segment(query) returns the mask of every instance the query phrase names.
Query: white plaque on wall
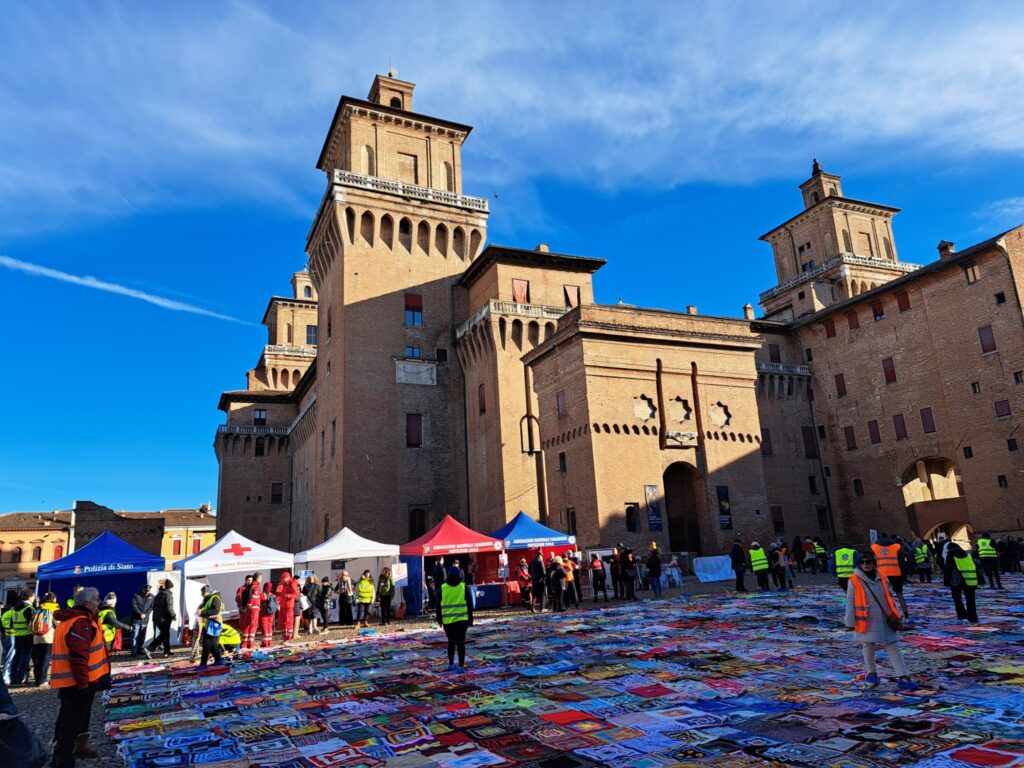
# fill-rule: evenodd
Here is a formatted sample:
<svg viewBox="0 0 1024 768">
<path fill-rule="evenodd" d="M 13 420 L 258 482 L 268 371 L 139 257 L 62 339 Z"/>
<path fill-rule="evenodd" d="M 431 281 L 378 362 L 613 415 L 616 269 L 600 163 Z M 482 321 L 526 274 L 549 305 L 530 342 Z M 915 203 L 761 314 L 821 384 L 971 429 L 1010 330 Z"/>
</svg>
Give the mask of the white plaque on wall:
<svg viewBox="0 0 1024 768">
<path fill-rule="evenodd" d="M 396 382 L 402 384 L 426 385 L 433 386 L 437 384 L 436 363 L 427 361 L 396 360 Z"/>
</svg>

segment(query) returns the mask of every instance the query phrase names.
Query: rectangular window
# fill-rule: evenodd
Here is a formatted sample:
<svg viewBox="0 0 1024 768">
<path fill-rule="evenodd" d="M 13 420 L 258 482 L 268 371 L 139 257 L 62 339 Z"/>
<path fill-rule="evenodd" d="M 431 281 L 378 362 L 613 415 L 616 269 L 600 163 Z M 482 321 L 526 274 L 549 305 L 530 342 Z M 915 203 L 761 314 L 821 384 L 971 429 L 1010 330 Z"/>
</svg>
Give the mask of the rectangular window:
<svg viewBox="0 0 1024 768">
<path fill-rule="evenodd" d="M 968 284 L 972 284 L 976 282 L 980 279 L 980 272 L 977 266 L 974 262 L 969 262 L 963 266 L 966 281 Z"/>
<path fill-rule="evenodd" d="M 1011 416 L 1011 410 L 1010 401 L 1007 399 L 1003 399 L 995 402 L 994 404 L 996 416 L 1000 418 Z"/>
<path fill-rule="evenodd" d="M 1006 475 L 998 475 L 997 478 L 997 483 L 1000 488 L 1004 488 L 1008 487 L 1008 483 Z"/>
<path fill-rule="evenodd" d="M 808 477 L 808 483 L 809 491 L 813 496 L 818 494 L 817 477 L 813 475 Z"/>
<path fill-rule="evenodd" d="M 325 430 L 321 430 L 320 441 L 320 460 L 322 466 L 325 462 L 326 452 L 326 435 Z"/>
<path fill-rule="evenodd" d="M 836 336 L 836 332 L 834 320 L 831 318 L 826 318 L 823 322 L 827 338 L 833 338 Z"/>
<path fill-rule="evenodd" d="M 192 554 L 199 554 L 202 548 L 201 543 L 201 538 L 197 537 L 192 538 Z"/>
<path fill-rule="evenodd" d="M 559 391 L 556 395 L 556 409 L 559 416 L 565 415 L 567 411 L 565 391 Z"/>
<path fill-rule="evenodd" d="M 826 431 L 824 425 L 817 425 L 817 434 L 819 441 L 824 441 L 826 435 Z"/>
<path fill-rule="evenodd" d="M 882 360 L 883 369 L 885 381 L 889 383 L 895 382 L 897 379 L 893 359 L 890 357 Z"/>
<path fill-rule="evenodd" d="M 766 427 L 761 427 L 761 454 L 764 456 L 773 456 L 773 449 L 770 430 Z"/>
<path fill-rule="evenodd" d="M 435 358 L 437 362 L 447 362 L 448 358 L 448 350 L 445 348 L 437 348 L 435 351 Z"/>
<path fill-rule="evenodd" d="M 275 505 L 279 505 L 283 503 L 283 482 L 271 482 L 270 504 Z"/>
<path fill-rule="evenodd" d="M 869 440 L 871 444 L 881 444 L 881 438 L 878 420 L 871 420 L 867 423 L 869 434 Z"/>
<path fill-rule="evenodd" d="M 972 394 L 981 394 L 981 387 L 980 382 L 971 382 L 970 389 Z"/>
<path fill-rule="evenodd" d="M 846 317 L 848 324 L 849 329 L 852 330 L 859 329 L 859 318 L 858 314 L 856 310 L 850 310 L 846 312 Z"/>
<path fill-rule="evenodd" d="M 780 349 L 778 344 L 768 344 L 769 360 L 774 363 L 781 363 L 781 356 Z"/>
<path fill-rule="evenodd" d="M 635 533 L 640 531 L 640 511 L 638 503 L 633 502 L 625 504 L 625 520 L 627 532 L 631 532 Z"/>
<path fill-rule="evenodd" d="M 811 348 L 807 348 L 805 351 L 805 356 L 806 362 L 813 362 L 813 353 Z"/>
<path fill-rule="evenodd" d="M 847 391 L 844 374 L 840 373 L 835 375 L 835 382 L 837 397 L 841 398 L 847 396 Z"/>
<path fill-rule="evenodd" d="M 969 459 L 973 458 L 973 450 L 971 446 L 965 446 L 963 449 L 963 454 L 965 459 Z"/>
<path fill-rule="evenodd" d="M 895 414 L 893 417 L 893 421 L 896 440 L 907 439 L 908 435 L 904 417 L 902 414 Z"/>
<path fill-rule="evenodd" d="M 818 525 L 820 530 L 829 530 L 830 528 L 829 523 L 828 510 L 826 506 L 817 506 L 816 509 Z"/>
<path fill-rule="evenodd" d="M 562 474 L 567 474 L 567 461 L 565 452 L 560 452 L 558 455 L 558 472 Z"/>
<path fill-rule="evenodd" d="M 1024 371 L 1015 371 L 1013 374 L 1013 378 L 1014 384 L 1019 385 L 1024 383 Z"/>
<path fill-rule="evenodd" d="M 420 359 L 422 356 L 421 348 L 417 346 L 406 346 L 405 348 L 404 357 L 416 359 Z"/>
<path fill-rule="evenodd" d="M 306 325 L 306 345 L 311 346 L 316 346 L 318 342 L 318 327 L 315 325 Z"/>
<path fill-rule="evenodd" d="M 825 466 L 823 469 L 823 473 L 826 478 L 827 478 L 831 477 L 831 473 L 830 468 L 829 466 Z"/>
<path fill-rule="evenodd" d="M 929 407 L 920 409 L 923 432 L 927 434 L 935 433 L 936 429 L 932 409 Z"/>
<path fill-rule="evenodd" d="M 478 386 L 478 413 L 482 414 L 486 413 L 486 398 L 485 385 L 482 381 Z"/>
<path fill-rule="evenodd" d="M 174 538 L 172 541 L 172 556 L 180 556 L 182 553 L 182 542 L 181 538 Z"/>
<path fill-rule="evenodd" d="M 255 442 L 254 451 L 254 456 L 260 457 L 265 455 L 265 445 L 263 437 L 257 437 Z"/>
<path fill-rule="evenodd" d="M 854 426 L 844 426 L 844 433 L 847 450 L 855 450 L 857 447 Z"/>
<path fill-rule="evenodd" d="M 331 455 L 332 457 L 336 455 L 336 420 L 332 420 L 331 427 Z"/>
<path fill-rule="evenodd" d="M 997 348 L 992 327 L 991 324 L 978 328 L 978 332 L 983 354 L 994 352 Z"/>
<path fill-rule="evenodd" d="M 568 308 L 574 308 L 580 305 L 580 287 L 573 285 L 563 285 L 565 306 Z"/>
<path fill-rule="evenodd" d="M 423 302 L 422 295 L 406 293 L 404 296 L 404 304 L 405 308 L 404 315 L 404 325 L 414 327 L 423 327 Z"/>
<path fill-rule="evenodd" d="M 422 414 L 414 413 L 408 413 L 406 416 L 406 447 L 421 447 L 423 442 L 422 423 Z"/>
<path fill-rule="evenodd" d="M 995 295 L 995 300 L 997 304 L 1002 304 L 1006 303 L 1006 297 L 1005 292 L 997 292 Z"/>
<path fill-rule="evenodd" d="M 776 534 L 782 534 L 785 530 L 783 514 L 783 509 L 781 505 L 770 505 L 770 514 L 773 527 L 773 532 Z"/>
<path fill-rule="evenodd" d="M 881 300 L 871 301 L 871 307 L 874 321 L 881 321 L 884 317 L 884 307 Z"/>
<path fill-rule="evenodd" d="M 254 409 L 253 414 L 253 425 L 259 426 L 266 425 L 267 413 L 265 409 Z"/>
<path fill-rule="evenodd" d="M 814 426 L 804 426 L 801 428 L 805 454 L 805 458 L 812 459 L 818 458 L 818 449 Z"/>
<path fill-rule="evenodd" d="M 1016 438 L 1011 438 L 1007 440 L 1008 452 L 1017 452 L 1019 449 L 1018 442 Z"/>
<path fill-rule="evenodd" d="M 517 303 L 526 304 L 530 302 L 529 280 L 513 279 L 512 284 L 513 301 Z"/>
<path fill-rule="evenodd" d="M 898 308 L 900 312 L 904 312 L 910 309 L 910 301 L 908 293 L 905 291 L 897 291 L 894 295 L 896 299 Z"/>
<path fill-rule="evenodd" d="M 577 527 L 576 512 L 574 507 L 568 507 L 566 510 L 566 532 L 568 535 L 575 536 L 577 535 Z"/>
<path fill-rule="evenodd" d="M 864 497 L 864 488 L 863 483 L 861 479 L 853 479 L 853 488 L 855 496 L 860 497 Z"/>
</svg>

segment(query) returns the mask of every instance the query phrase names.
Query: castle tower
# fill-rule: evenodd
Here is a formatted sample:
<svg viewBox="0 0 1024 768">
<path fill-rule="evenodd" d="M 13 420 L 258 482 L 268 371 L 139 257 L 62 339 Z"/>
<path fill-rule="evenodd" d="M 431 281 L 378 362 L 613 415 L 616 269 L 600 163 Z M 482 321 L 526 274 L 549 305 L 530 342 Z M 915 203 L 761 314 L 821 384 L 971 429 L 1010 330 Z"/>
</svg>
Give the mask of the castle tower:
<svg viewBox="0 0 1024 768">
<path fill-rule="evenodd" d="M 366 100 L 344 96 L 339 103 L 318 162 L 327 177 L 327 189 L 307 241 L 310 278 L 319 298 L 319 338 L 316 369 L 315 430 L 295 446 L 295 473 L 316 472 L 312 514 L 294 515 L 311 523 L 308 530 L 298 532 L 295 545 L 314 544 L 347 524 L 365 537 L 403 542 L 449 513 L 465 518 L 466 496 L 462 377 L 450 352 L 457 313 L 453 297 L 454 282 L 480 252 L 485 238 L 488 210 L 487 200 L 462 195 L 461 150 L 470 126 L 412 112 L 413 84 L 378 74 Z"/>
<path fill-rule="evenodd" d="M 810 178 L 800 185 L 804 206 L 804 210 L 759 238 L 773 246 L 778 285 L 760 295 L 766 317 L 778 320 L 793 320 L 874 288 L 915 268 L 898 260 L 891 220 L 900 209 L 844 197 L 840 176 L 825 172 L 815 158 Z"/>
</svg>

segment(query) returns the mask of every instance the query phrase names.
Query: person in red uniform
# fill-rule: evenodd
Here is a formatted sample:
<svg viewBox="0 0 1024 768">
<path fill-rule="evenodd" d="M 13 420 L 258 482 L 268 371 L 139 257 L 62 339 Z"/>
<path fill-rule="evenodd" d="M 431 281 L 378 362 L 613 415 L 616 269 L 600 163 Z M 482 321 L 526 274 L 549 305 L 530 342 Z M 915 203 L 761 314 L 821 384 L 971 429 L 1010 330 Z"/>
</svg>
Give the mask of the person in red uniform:
<svg viewBox="0 0 1024 768">
<path fill-rule="evenodd" d="M 266 648 L 272 646 L 275 616 L 278 610 L 273 584 L 269 580 L 264 584 L 263 591 L 262 606 L 259 620 L 262 637 L 262 647 Z"/>
<path fill-rule="evenodd" d="M 238 610 L 238 625 L 239 632 L 243 637 L 247 634 L 249 617 L 246 607 L 246 602 L 253 580 L 251 575 L 246 575 L 243 583 L 236 591 L 236 606 Z"/>
<path fill-rule="evenodd" d="M 290 641 L 294 635 L 294 607 L 300 591 L 297 581 L 293 579 L 290 571 L 285 571 L 282 576 L 277 586 L 276 593 L 279 606 L 279 624 L 284 636 L 284 641 Z"/>
<path fill-rule="evenodd" d="M 95 588 L 87 587 L 75 595 L 73 607 L 56 611 L 53 618 L 58 622 L 54 637 L 50 686 L 57 690 L 60 705 L 55 732 L 56 741 L 51 765 L 55 768 L 73 768 L 76 757 L 98 757 L 99 753 L 89 745 L 91 712 L 96 693 L 110 688 L 110 665 L 101 627 L 98 621 L 99 595 Z"/>
<path fill-rule="evenodd" d="M 252 577 L 252 581 L 247 593 L 242 594 L 244 604 L 240 612 L 240 625 L 245 626 L 242 635 L 242 647 L 250 649 L 254 647 L 257 632 L 260 626 L 261 613 L 263 602 L 263 593 L 261 589 L 261 573 L 255 573 Z M 246 617 L 244 623 L 241 617 L 244 613 Z"/>
</svg>

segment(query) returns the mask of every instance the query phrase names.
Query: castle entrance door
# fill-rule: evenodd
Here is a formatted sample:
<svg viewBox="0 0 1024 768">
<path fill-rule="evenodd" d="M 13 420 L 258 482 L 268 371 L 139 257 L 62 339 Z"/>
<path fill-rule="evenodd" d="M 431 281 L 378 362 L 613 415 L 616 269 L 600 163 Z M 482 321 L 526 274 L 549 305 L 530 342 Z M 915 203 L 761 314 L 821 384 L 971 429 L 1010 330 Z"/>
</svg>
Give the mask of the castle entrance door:
<svg viewBox="0 0 1024 768">
<path fill-rule="evenodd" d="M 697 486 L 699 479 L 696 469 L 690 465 L 682 462 L 675 462 L 666 469 L 663 476 L 663 486 L 665 490 L 665 505 L 668 527 L 670 547 L 673 552 L 691 552 L 700 554 L 701 548 Z"/>
</svg>

